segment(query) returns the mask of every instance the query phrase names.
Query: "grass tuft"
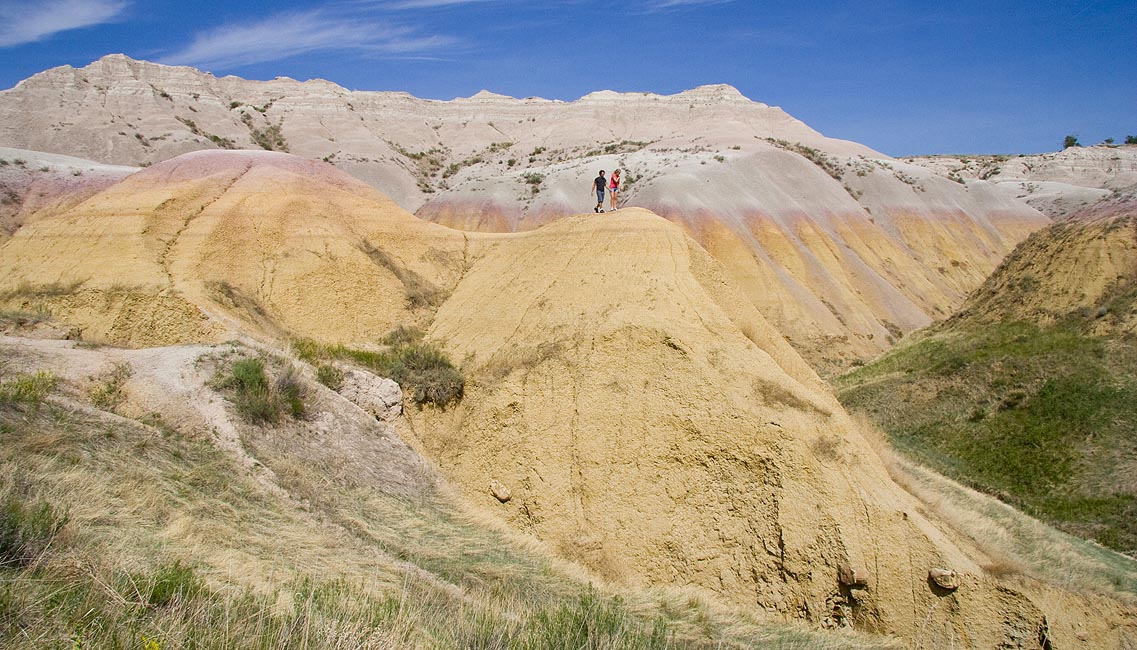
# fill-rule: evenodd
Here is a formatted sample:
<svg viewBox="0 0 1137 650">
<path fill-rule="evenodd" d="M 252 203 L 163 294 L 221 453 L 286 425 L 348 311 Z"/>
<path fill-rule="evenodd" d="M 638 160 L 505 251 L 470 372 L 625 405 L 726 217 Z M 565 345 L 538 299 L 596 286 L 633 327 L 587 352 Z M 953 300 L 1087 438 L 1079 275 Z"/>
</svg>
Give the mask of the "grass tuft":
<svg viewBox="0 0 1137 650">
<path fill-rule="evenodd" d="M 45 397 L 53 391 L 58 382 L 58 378 L 52 373 L 45 371 L 39 371 L 32 375 L 20 375 L 12 379 L 0 382 L 0 405 L 15 405 L 19 404 L 36 405 L 42 402 Z"/>
<path fill-rule="evenodd" d="M 335 391 L 337 391 L 342 387 L 344 379 L 344 374 L 339 368 L 334 365 L 325 363 L 317 365 L 316 374 L 317 380 L 322 384 Z"/>
<path fill-rule="evenodd" d="M 132 373 L 129 364 L 121 363 L 115 365 L 111 371 L 99 379 L 88 391 L 88 397 L 93 405 L 97 408 L 113 412 L 126 397 L 122 391 L 123 386 Z"/>
<path fill-rule="evenodd" d="M 258 358 L 243 358 L 232 363 L 227 373 L 222 369 L 214 379 L 214 386 L 229 392 L 235 408 L 242 419 L 252 424 L 277 425 L 284 414 L 297 419 L 305 414 L 303 384 L 298 371 L 289 364 L 271 383 L 266 371 L 264 359 Z"/>
<path fill-rule="evenodd" d="M 0 502 L 0 567 L 9 568 L 26 567 L 36 562 L 46 553 L 61 530 L 68 523 L 68 514 L 58 511 L 45 501 L 32 505 L 9 489 Z"/>
</svg>

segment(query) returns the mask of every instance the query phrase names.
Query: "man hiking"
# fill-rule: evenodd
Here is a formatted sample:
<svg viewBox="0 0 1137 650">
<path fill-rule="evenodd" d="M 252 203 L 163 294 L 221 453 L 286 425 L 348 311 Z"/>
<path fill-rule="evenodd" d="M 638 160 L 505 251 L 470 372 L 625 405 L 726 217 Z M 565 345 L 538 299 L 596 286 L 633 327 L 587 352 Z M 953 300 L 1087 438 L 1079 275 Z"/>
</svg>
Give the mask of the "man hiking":
<svg viewBox="0 0 1137 650">
<path fill-rule="evenodd" d="M 598 176 L 595 180 L 594 178 L 593 187 L 594 187 L 597 199 L 597 204 L 593 211 L 597 213 L 604 213 L 603 204 L 606 186 L 605 171 L 601 169 Z"/>
</svg>

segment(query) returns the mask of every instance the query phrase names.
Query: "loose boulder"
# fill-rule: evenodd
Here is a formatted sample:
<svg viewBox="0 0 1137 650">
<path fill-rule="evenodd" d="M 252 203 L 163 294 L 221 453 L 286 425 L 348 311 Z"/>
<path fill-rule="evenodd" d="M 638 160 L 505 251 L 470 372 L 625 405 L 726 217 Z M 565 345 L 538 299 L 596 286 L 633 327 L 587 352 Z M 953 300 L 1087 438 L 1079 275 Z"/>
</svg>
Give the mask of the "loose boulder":
<svg viewBox="0 0 1137 650">
<path fill-rule="evenodd" d="M 379 377 L 366 371 L 355 369 L 345 371 L 343 383 L 339 391 L 341 395 L 381 421 L 390 422 L 402 414 L 402 393 L 398 384 L 391 379 Z"/>
</svg>

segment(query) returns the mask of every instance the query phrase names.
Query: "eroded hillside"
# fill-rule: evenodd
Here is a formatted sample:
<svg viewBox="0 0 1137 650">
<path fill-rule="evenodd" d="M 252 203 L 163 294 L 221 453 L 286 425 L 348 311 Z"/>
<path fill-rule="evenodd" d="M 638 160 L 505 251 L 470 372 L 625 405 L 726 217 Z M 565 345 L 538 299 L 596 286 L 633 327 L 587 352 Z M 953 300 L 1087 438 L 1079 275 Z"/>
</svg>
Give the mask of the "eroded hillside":
<svg viewBox="0 0 1137 650">
<path fill-rule="evenodd" d="M 813 366 L 827 373 L 887 350 L 898 336 L 951 314 L 1022 237 L 1048 222 L 1041 214 L 985 182 L 958 184 L 917 165 L 891 159 L 856 143 L 827 138 L 777 108 L 749 100 L 729 86 L 708 86 L 669 96 L 596 92 L 573 102 L 510 98 L 485 92 L 447 102 L 417 99 L 403 93 L 353 92 L 327 82 L 284 79 L 257 82 L 148 63 L 113 54 L 81 69 L 66 67 L 45 71 L 0 94 L 0 144 L 85 156 L 104 162 L 150 165 L 193 150 L 271 148 L 326 161 L 367 182 L 423 218 L 466 230 L 523 231 L 591 208 L 589 184 L 599 169 L 625 168 L 624 204 L 647 208 L 680 225 L 723 264 L 748 301 L 785 334 Z"/>
<path fill-rule="evenodd" d="M 930 156 L 904 159 L 926 167 L 962 184 L 978 179 L 991 182 L 1007 194 L 1022 200 L 1055 219 L 1062 219 L 1082 211 L 1107 198 L 1132 193 L 1137 186 L 1137 145 L 1099 145 L 1091 147 L 1071 146 L 1059 152 L 1031 155 Z"/>
<path fill-rule="evenodd" d="M 460 233 L 419 221 L 364 184 L 327 165 L 273 152 L 197 152 L 151 167 L 100 192 L 72 208 L 28 223 L 5 244 L 0 259 L 5 301 L 14 309 L 45 309 L 81 327 L 84 338 L 119 344 L 144 345 L 223 340 L 240 329 L 268 337 L 317 336 L 329 340 L 356 340 L 403 325 L 420 323 L 443 299 L 463 268 L 466 237 Z"/>
<path fill-rule="evenodd" d="M 716 261 L 678 226 L 644 210 L 571 217 L 530 232 L 507 235 L 463 233 L 419 221 L 364 185 L 329 166 L 278 153 L 198 152 L 152 166 L 64 211 L 33 221 L 0 247 L 0 286 L 7 308 L 53 316 L 85 338 L 141 346 L 249 335 L 266 342 L 303 336 L 328 344 L 372 345 L 397 324 L 429 323 L 428 340 L 445 348 L 467 373 L 466 391 L 457 406 L 409 410 L 404 438 L 433 461 L 469 502 L 518 534 L 532 535 L 560 555 L 617 584 L 645 588 L 680 585 L 776 620 L 794 619 L 920 639 L 948 640 L 973 647 L 1019 646 L 1046 636 L 1077 647 L 1084 623 L 1050 607 L 1050 590 L 1031 579 L 1002 577 L 989 553 L 938 519 L 892 481 L 874 450 L 815 374 Z M 1070 594 L 1097 614 L 1089 638 L 1119 645 L 1130 631 L 1113 625 L 1125 606 Z M 311 443 L 270 434 L 254 444 L 269 456 Z M 928 579 L 931 569 L 952 570 L 959 587 L 941 588 Z"/>
<path fill-rule="evenodd" d="M 917 460 L 999 497 L 1062 528 L 1132 556 L 1137 553 L 1137 472 L 1132 426 L 1137 417 L 1135 322 L 1137 315 L 1137 203 L 1131 195 L 1104 202 L 1034 234 L 1022 243 L 954 317 L 919 334 L 912 342 L 839 380 L 841 400 L 849 407 L 865 411 L 885 429 L 898 447 Z"/>
</svg>

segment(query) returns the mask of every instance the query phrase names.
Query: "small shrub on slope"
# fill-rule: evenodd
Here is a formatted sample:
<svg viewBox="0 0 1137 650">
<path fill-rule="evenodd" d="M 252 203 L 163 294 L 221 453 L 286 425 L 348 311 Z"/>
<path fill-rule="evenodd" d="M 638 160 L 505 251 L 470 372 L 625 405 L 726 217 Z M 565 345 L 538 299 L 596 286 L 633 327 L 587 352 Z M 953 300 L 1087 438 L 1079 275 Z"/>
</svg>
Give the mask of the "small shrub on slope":
<svg viewBox="0 0 1137 650">
<path fill-rule="evenodd" d="M 244 358 L 233 363 L 227 374 L 222 373 L 215 380 L 215 386 L 230 391 L 232 401 L 238 413 L 245 421 L 255 424 L 278 424 L 283 414 L 293 417 L 302 417 L 305 411 L 303 400 L 303 387 L 298 373 L 289 365 L 274 382 L 270 382 L 265 369 L 264 360 L 259 358 Z"/>
<path fill-rule="evenodd" d="M 3 496 L 0 502 L 0 567 L 9 568 L 17 568 L 27 566 L 33 563 L 45 553 L 68 520 L 68 514 L 57 512 L 47 501 L 32 505 L 17 495 L 8 493 Z"/>
<path fill-rule="evenodd" d="M 341 345 L 329 346 L 307 339 L 292 341 L 292 348 L 299 358 L 317 365 L 317 378 L 324 372 L 329 381 L 334 380 L 334 372 L 321 363 L 324 359 L 338 359 L 353 362 L 379 375 L 393 379 L 417 405 L 431 403 L 444 408 L 462 397 L 465 383 L 464 377 L 441 349 L 431 343 L 421 342 L 422 332 L 414 328 L 399 327 L 383 338 L 382 342 L 389 347 L 384 350 L 364 350 Z M 320 379 L 322 383 L 331 386 L 326 380 Z"/>
<path fill-rule="evenodd" d="M 21 375 L 14 378 L 0 382 L 0 405 L 28 404 L 33 405 L 39 404 L 55 387 L 58 380 L 56 376 L 49 372 L 41 371 L 31 375 Z"/>
<path fill-rule="evenodd" d="M 391 378 L 410 391 L 413 401 L 420 405 L 428 402 L 444 407 L 461 397 L 464 387 L 464 379 L 441 350 L 429 344 L 406 344 L 395 347 L 388 371 Z"/>
</svg>

